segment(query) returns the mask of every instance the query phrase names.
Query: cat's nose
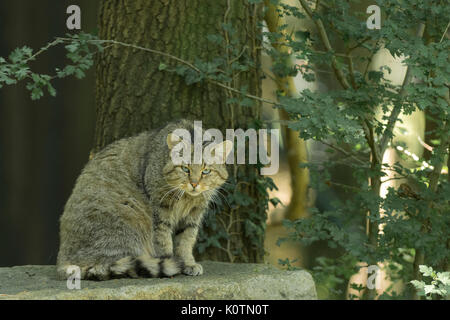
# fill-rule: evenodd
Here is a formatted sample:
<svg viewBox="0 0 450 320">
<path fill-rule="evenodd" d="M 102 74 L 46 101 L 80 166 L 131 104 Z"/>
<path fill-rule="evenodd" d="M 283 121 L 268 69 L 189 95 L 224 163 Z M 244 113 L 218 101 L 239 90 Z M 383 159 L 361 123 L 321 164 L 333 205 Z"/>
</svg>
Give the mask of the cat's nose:
<svg viewBox="0 0 450 320">
<path fill-rule="evenodd" d="M 198 186 L 198 182 L 190 182 L 190 183 L 194 189 Z"/>
</svg>

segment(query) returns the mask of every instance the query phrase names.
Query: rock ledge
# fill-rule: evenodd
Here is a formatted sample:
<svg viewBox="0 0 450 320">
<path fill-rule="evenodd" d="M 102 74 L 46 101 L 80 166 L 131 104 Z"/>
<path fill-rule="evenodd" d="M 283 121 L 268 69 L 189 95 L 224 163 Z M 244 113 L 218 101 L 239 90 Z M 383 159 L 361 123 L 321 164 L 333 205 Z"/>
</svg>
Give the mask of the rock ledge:
<svg viewBox="0 0 450 320">
<path fill-rule="evenodd" d="M 177 299 L 183 300 L 206 299 L 242 299 L 248 300 L 259 299 L 263 300 L 308 299 L 317 299 L 315 285 L 310 274 L 305 271 L 285 271 L 279 270 L 272 266 L 263 264 L 234 264 L 206 261 L 202 263 L 204 270 L 204 275 L 198 277 L 180 276 L 162 279 L 118 279 L 100 282 L 81 280 L 81 289 L 68 290 L 66 281 L 57 280 L 55 266 L 42 266 L 32 265 L 7 268 L 0 268 L 0 299 L 68 299 L 72 300 L 115 299 L 164 299 L 168 300 Z"/>
</svg>

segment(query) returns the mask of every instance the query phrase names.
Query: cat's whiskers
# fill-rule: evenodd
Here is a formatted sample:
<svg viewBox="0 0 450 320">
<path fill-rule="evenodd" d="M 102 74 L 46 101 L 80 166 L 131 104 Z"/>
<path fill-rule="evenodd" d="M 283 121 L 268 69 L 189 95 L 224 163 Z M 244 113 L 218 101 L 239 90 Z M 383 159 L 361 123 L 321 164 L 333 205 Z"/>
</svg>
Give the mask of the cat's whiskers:
<svg viewBox="0 0 450 320">
<path fill-rule="evenodd" d="M 210 202 L 212 199 L 212 195 L 214 192 L 214 190 L 206 190 L 208 191 L 204 191 L 202 194 L 205 200 L 205 201 Z"/>
<path fill-rule="evenodd" d="M 169 205 L 171 208 L 174 204 L 174 202 L 181 199 L 185 193 L 185 190 L 182 189 L 178 187 L 177 192 L 171 197 Z"/>
<path fill-rule="evenodd" d="M 180 186 L 175 186 L 164 194 L 160 201 L 161 204 L 162 202 L 166 196 L 170 195 L 169 194 L 174 192 L 180 190 L 179 187 Z"/>
<path fill-rule="evenodd" d="M 225 190 L 221 187 L 217 187 L 219 188 L 215 189 L 215 195 L 218 196 L 219 199 L 223 199 L 229 208 L 230 207 L 231 207 L 226 197 L 226 195 L 224 195 L 221 191 L 221 190 Z"/>
<path fill-rule="evenodd" d="M 174 186 L 162 186 L 164 187 L 159 187 L 158 190 L 159 193 L 161 193 L 173 190 L 174 188 Z"/>
<path fill-rule="evenodd" d="M 210 193 L 209 198 L 210 196 L 210 203 L 214 205 L 218 210 L 219 208 L 218 199 L 215 191 L 214 190 Z"/>
<path fill-rule="evenodd" d="M 221 210 L 221 208 L 219 204 L 219 203 L 221 199 L 216 195 L 218 194 L 214 192 L 211 196 L 212 197 L 212 201 L 211 202 L 215 208 L 219 211 Z"/>
<path fill-rule="evenodd" d="M 182 189 L 178 189 L 176 194 L 172 197 L 171 201 L 171 205 L 173 205 L 173 204 L 176 200 L 180 200 L 182 195 L 183 195 L 183 191 Z"/>
<path fill-rule="evenodd" d="M 219 196 L 217 195 L 218 189 L 212 189 L 214 190 L 209 190 L 205 192 L 205 200 L 210 203 L 217 209 L 219 209 L 219 201 L 221 200 Z M 206 200 L 206 195 L 209 198 L 207 199 Z M 226 200 L 226 199 L 224 200 L 228 203 Z"/>
</svg>

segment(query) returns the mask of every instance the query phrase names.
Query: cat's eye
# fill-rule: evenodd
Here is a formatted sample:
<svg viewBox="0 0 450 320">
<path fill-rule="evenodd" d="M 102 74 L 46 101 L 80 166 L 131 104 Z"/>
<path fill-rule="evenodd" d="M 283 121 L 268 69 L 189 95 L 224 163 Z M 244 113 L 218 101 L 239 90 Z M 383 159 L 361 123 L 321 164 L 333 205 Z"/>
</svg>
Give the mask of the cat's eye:
<svg viewBox="0 0 450 320">
<path fill-rule="evenodd" d="M 185 173 L 189 173 L 190 172 L 189 168 L 188 168 L 184 166 L 181 167 L 182 169 Z"/>
<path fill-rule="evenodd" d="M 210 173 L 212 171 L 209 169 L 204 169 L 202 172 L 202 174 L 206 175 Z"/>
</svg>

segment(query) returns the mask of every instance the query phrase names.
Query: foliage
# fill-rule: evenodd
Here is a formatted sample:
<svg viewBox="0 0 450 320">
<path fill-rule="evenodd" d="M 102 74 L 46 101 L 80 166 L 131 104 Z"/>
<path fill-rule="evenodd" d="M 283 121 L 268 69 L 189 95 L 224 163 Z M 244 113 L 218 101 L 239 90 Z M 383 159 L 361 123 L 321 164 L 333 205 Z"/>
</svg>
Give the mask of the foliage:
<svg viewBox="0 0 450 320">
<path fill-rule="evenodd" d="M 62 70 L 55 68 L 55 75 L 34 73 L 31 68 L 31 62 L 35 60 L 37 56 L 45 52 L 52 47 L 56 46 L 65 42 L 63 38 L 58 38 L 33 54 L 33 50 L 26 46 L 14 50 L 7 59 L 0 57 L 0 89 L 5 85 L 11 85 L 16 84 L 20 81 L 27 80 L 26 88 L 30 91 L 32 101 L 42 98 L 46 90 L 52 96 L 56 96 L 56 91 L 52 84 L 52 80 L 59 78 L 64 78 L 72 75 L 81 80 L 85 75 L 85 71 L 89 69 L 93 64 L 93 59 L 95 52 L 91 52 L 90 46 L 95 46 L 99 52 L 104 49 L 99 42 L 92 42 L 95 36 L 83 33 L 72 35 L 67 35 L 71 41 L 65 47 L 67 51 L 66 56 L 73 64 L 67 64 Z"/>
<path fill-rule="evenodd" d="M 420 265 L 420 271 L 424 277 L 427 277 L 431 279 L 431 283 L 429 285 L 424 281 L 413 280 L 409 282 L 415 287 L 418 292 L 418 296 L 425 296 L 427 300 L 431 300 L 435 297 L 447 298 L 450 293 L 450 272 L 435 272 L 432 267 L 429 267 L 424 265 Z"/>
<path fill-rule="evenodd" d="M 310 271 L 315 281 L 317 293 L 319 299 L 339 299 L 346 291 L 348 279 L 354 274 L 358 272 L 359 268 L 357 267 L 355 258 L 348 254 L 344 254 L 336 259 L 321 257 L 316 258 L 315 265 Z M 278 264 L 290 271 L 300 270 L 302 269 L 293 265 L 298 259 L 291 260 L 287 258 L 285 259 L 279 259 Z"/>
<path fill-rule="evenodd" d="M 310 1 L 300 1 L 301 9 L 272 0 L 271 4 L 277 5 L 279 15 L 294 17 L 300 20 L 310 19 L 309 28 L 293 33 L 285 32 L 286 24 L 275 32 L 264 32 L 265 49 L 273 61 L 273 72 L 280 77 L 302 75 L 305 80 L 312 81 L 320 77 L 318 69 L 333 74 L 335 85 L 328 91 L 301 90 L 298 97 L 279 96 L 278 102 L 269 102 L 286 111 L 290 115 L 289 127 L 299 132 L 299 137 L 325 143 L 330 146 L 330 162 L 303 164 L 310 170 L 312 187 L 319 191 L 335 188 L 348 196 L 334 201 L 331 210 L 310 209 L 310 218 L 284 222 L 291 232 L 287 240 L 299 241 L 306 245 L 325 240 L 330 248 L 338 248 L 345 253 L 338 259 L 319 258 L 313 272 L 317 280 L 327 286 L 335 296 L 342 294 L 342 286 L 355 270 L 356 262 L 365 262 L 372 266 L 386 261 L 390 277 L 408 282 L 419 277 L 419 264 L 425 264 L 437 270 L 446 268 L 449 260 L 450 192 L 449 178 L 441 172 L 448 155 L 450 130 L 449 117 L 450 41 L 446 35 L 450 8 L 445 1 L 395 0 L 375 0 L 384 15 L 381 30 L 368 30 L 365 24 L 366 14 L 353 9 L 359 1 L 338 0 L 318 1 L 319 7 L 312 9 Z M 250 95 L 235 79 L 239 74 L 259 67 L 248 51 L 233 40 L 233 26 L 224 22 L 222 34 L 207 35 L 210 42 L 222 53 L 210 61 L 186 61 L 163 52 L 108 40 L 102 40 L 85 33 L 58 38 L 35 54 L 27 47 L 17 49 L 6 59 L 0 57 L 0 87 L 27 80 L 32 99 L 39 99 L 45 91 L 52 95 L 56 93 L 51 83 L 54 79 L 72 75 L 81 78 L 91 65 L 95 50 L 100 51 L 109 46 L 119 45 L 147 51 L 161 56 L 160 71 L 175 73 L 184 78 L 188 85 L 205 82 L 220 86 L 225 90 L 228 104 L 232 107 L 257 107 L 264 99 Z M 227 247 L 237 229 L 258 246 L 264 233 L 264 218 L 256 213 L 267 207 L 269 200 L 267 189 L 276 188 L 270 179 L 256 174 L 257 164 L 253 175 L 236 171 L 217 203 L 210 211 L 205 221 L 215 234 L 200 234 L 197 250 L 202 251 L 211 246 L 224 249 L 232 262 L 240 256 L 241 252 L 231 252 Z M 393 130 L 400 113 L 409 114 L 415 110 L 423 110 L 436 126 L 426 133 L 434 137 L 433 151 L 426 158 L 414 159 L 417 166 L 411 168 L 398 163 L 391 165 L 383 163 L 383 154 L 392 144 Z M 57 44 L 64 44 L 71 64 L 56 72 L 55 76 L 32 73 L 30 63 L 39 55 Z M 387 65 L 372 71 L 368 66 L 380 48 L 385 48 L 395 57 L 402 57 L 409 70 L 402 86 L 387 80 L 390 70 Z M 422 267 L 423 274 L 433 277 L 434 284 L 426 285 L 418 280 L 411 282 L 426 295 L 441 294 L 442 284 L 448 285 L 447 274 L 426 270 Z M 236 207 L 245 207 L 245 223 L 237 222 L 243 229 L 227 226 L 220 222 L 218 213 L 231 207 L 230 215 Z M 380 186 L 389 171 L 406 182 L 399 189 L 390 188 L 386 197 L 380 197 Z M 352 184 L 346 185 L 334 181 L 333 170 L 346 166 L 352 172 Z M 308 61 L 306 65 L 299 66 L 287 63 L 290 57 L 285 51 L 276 50 L 275 45 L 282 38 L 291 56 Z M 255 203 L 245 190 L 246 185 L 255 183 L 261 201 Z M 263 5 L 261 0 L 248 0 L 255 5 Z M 288 268 L 290 261 L 282 261 Z M 403 297 L 409 297 L 406 289 Z"/>
<path fill-rule="evenodd" d="M 436 268 L 445 268 L 449 257 L 448 230 L 450 223 L 450 182 L 441 171 L 448 156 L 449 118 L 448 82 L 450 78 L 449 57 L 450 41 L 445 35 L 450 8 L 442 2 L 377 0 L 385 18 L 381 30 L 370 30 L 365 27 L 365 21 L 351 7 L 357 2 L 333 0 L 312 13 L 315 29 L 299 37 L 279 31 L 268 35 L 269 39 L 283 37 L 294 55 L 309 62 L 306 68 L 295 68 L 312 79 L 314 69 L 325 68 L 334 74 L 337 85 L 326 93 L 303 90 L 298 98 L 281 97 L 282 106 L 294 120 L 289 124 L 303 138 L 324 142 L 331 146 L 331 162 L 306 164 L 311 173 L 312 186 L 318 191 L 336 187 L 349 197 L 335 201 L 332 210 L 322 211 L 311 209 L 311 218 L 294 221 L 286 221 L 285 226 L 291 230 L 289 237 L 281 240 L 296 240 L 308 245 L 317 241 L 327 241 L 330 248 L 339 247 L 356 260 L 374 265 L 387 261 L 391 270 L 396 269 L 390 275 L 393 280 L 397 278 L 408 281 L 417 277 L 413 270 L 421 260 Z M 410 114 L 413 110 L 424 110 L 437 127 L 427 133 L 438 137 L 428 164 L 425 159 L 416 159 L 417 167 L 409 168 L 397 163 L 391 166 L 382 162 L 382 157 L 392 138 L 394 125 L 400 113 Z M 367 67 L 375 53 L 384 46 L 394 57 L 403 57 L 411 75 L 401 86 L 387 80 L 390 69 L 386 65 L 377 70 L 371 70 Z M 380 197 L 380 184 L 389 171 L 395 172 L 396 179 L 403 178 L 405 183 L 398 189 L 390 188 L 386 197 Z M 347 186 L 334 181 L 332 171 L 341 166 L 347 166 L 353 175 L 353 183 Z M 298 9 L 281 5 L 280 14 L 298 14 Z M 308 1 L 301 1 L 304 12 L 312 11 Z M 292 70 L 279 70 L 285 76 L 292 75 Z M 339 53 L 332 47 L 337 44 L 341 47 Z M 378 232 L 379 226 L 383 226 L 383 233 Z M 355 65 L 367 66 L 358 70 Z M 361 54 L 352 54 L 357 48 Z M 376 117 L 380 109 L 383 116 Z"/>
<path fill-rule="evenodd" d="M 260 244 L 264 242 L 264 237 L 266 221 L 266 215 L 261 215 L 260 212 L 267 212 L 269 201 L 274 202 L 277 200 L 269 198 L 268 190 L 272 190 L 276 187 L 271 178 L 258 175 L 258 166 L 250 165 L 251 169 L 250 174 L 246 174 L 242 169 L 238 171 L 236 178 L 232 177 L 225 185 L 217 198 L 208 211 L 204 220 L 205 225 L 209 228 L 200 230 L 197 242 L 196 249 L 200 253 L 204 252 L 208 247 L 215 247 L 225 252 L 230 262 L 246 262 L 245 258 L 247 255 L 242 252 L 241 246 L 232 246 L 233 241 L 237 241 L 235 234 L 242 234 L 244 239 L 249 243 L 256 253 L 262 256 L 264 255 L 264 249 Z M 254 185 L 259 198 L 263 199 L 257 202 L 254 198 L 249 196 L 249 189 Z M 229 217 L 228 222 L 222 218 L 225 214 Z M 238 208 L 241 215 L 235 214 Z"/>
<path fill-rule="evenodd" d="M 316 266 L 313 267 L 312 272 L 314 278 L 317 285 L 318 294 L 320 294 L 321 290 L 324 291 L 325 298 L 331 299 L 336 299 L 340 297 L 345 293 L 349 277 L 356 273 L 358 269 L 355 258 L 350 255 L 345 254 L 336 259 L 333 259 L 325 257 L 318 257 L 316 260 Z"/>
</svg>

